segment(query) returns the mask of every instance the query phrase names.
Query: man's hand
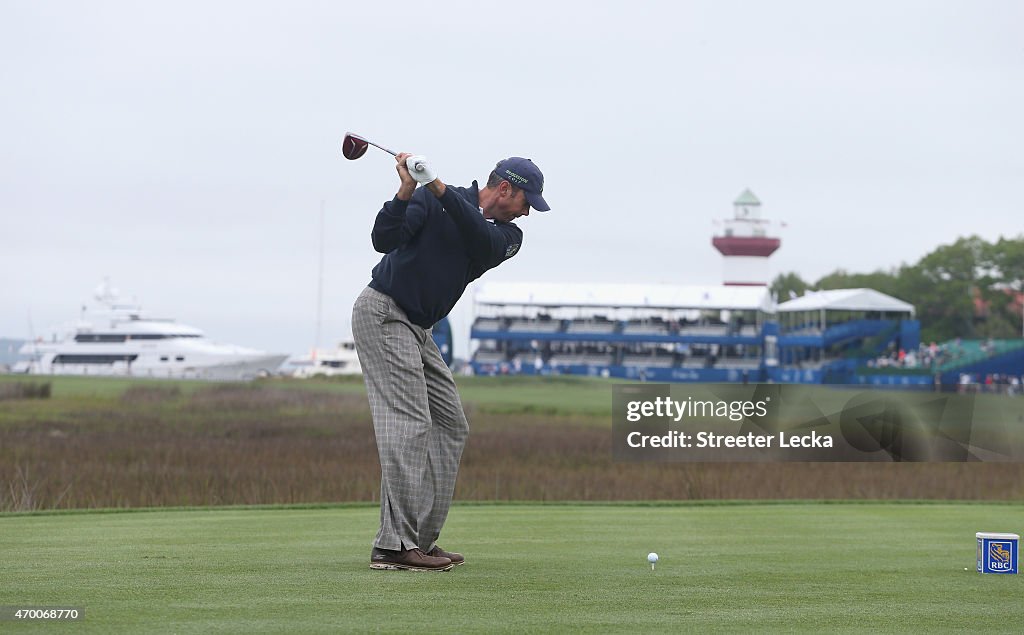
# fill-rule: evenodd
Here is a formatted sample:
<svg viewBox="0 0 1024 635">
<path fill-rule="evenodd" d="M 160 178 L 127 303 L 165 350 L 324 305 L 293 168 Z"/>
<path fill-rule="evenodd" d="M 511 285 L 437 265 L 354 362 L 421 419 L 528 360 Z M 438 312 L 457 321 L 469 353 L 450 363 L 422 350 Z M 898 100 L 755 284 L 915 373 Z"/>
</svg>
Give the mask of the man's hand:
<svg viewBox="0 0 1024 635">
<path fill-rule="evenodd" d="M 421 185 L 426 185 L 437 179 L 437 176 L 430 165 L 426 157 L 421 155 L 416 155 L 407 158 L 408 171 L 417 182 Z"/>
<path fill-rule="evenodd" d="M 425 172 L 414 172 L 409 170 L 408 165 L 409 160 L 420 161 L 420 166 L 425 166 L 426 161 L 425 157 L 413 155 L 409 153 L 399 153 L 396 157 L 397 164 L 396 168 L 401 179 L 401 185 L 397 195 L 397 199 L 406 201 L 410 200 L 417 186 L 417 175 L 421 175 Z M 423 185 L 438 198 L 441 198 L 446 190 L 445 184 L 430 171 L 430 180 Z"/>
<path fill-rule="evenodd" d="M 407 158 L 407 165 L 410 166 L 409 171 L 413 178 L 419 183 L 424 186 L 438 198 L 442 197 L 446 189 L 445 184 L 438 178 L 429 163 L 426 157 L 417 155 Z"/>
<path fill-rule="evenodd" d="M 410 200 L 417 186 L 417 182 L 410 173 L 407 166 L 407 159 L 413 155 L 403 152 L 396 155 L 396 169 L 400 177 L 401 183 L 400 188 L 397 194 L 397 199 L 406 201 Z"/>
</svg>

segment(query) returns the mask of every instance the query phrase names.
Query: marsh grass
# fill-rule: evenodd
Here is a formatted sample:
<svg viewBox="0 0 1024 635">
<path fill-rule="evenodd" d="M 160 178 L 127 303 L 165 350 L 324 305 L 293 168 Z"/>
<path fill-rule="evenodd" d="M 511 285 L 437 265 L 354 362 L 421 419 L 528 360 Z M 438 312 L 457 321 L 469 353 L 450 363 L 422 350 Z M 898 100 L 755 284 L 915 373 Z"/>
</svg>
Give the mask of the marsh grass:
<svg viewBox="0 0 1024 635">
<path fill-rule="evenodd" d="M 51 395 L 51 384 L 48 382 L 17 381 L 19 382 L 8 382 L 0 383 L 0 401 L 18 399 L 49 399 Z"/>
<path fill-rule="evenodd" d="M 259 382 L 248 384 L 189 384 L 125 382 L 118 391 L 100 381 L 94 394 L 78 381 L 69 389 L 56 377 L 51 399 L 7 399 L 0 408 L 0 511 L 82 508 L 280 504 L 378 500 L 379 466 L 368 405 L 360 384 L 352 382 Z M 472 430 L 462 463 L 456 494 L 457 500 L 590 501 L 749 499 L 941 499 L 1024 500 L 1024 467 L 1014 464 L 982 463 L 942 464 L 820 464 L 637 464 L 612 461 L 610 418 L 602 412 L 609 385 L 524 383 L 518 390 L 477 379 L 460 385 Z"/>
</svg>

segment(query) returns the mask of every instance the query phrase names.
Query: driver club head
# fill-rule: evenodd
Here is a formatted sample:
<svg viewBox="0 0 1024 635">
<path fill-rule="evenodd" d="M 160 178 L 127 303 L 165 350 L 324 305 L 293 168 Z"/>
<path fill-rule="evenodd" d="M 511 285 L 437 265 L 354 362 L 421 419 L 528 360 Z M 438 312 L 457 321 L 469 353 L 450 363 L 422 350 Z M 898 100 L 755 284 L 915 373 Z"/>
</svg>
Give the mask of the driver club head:
<svg viewBox="0 0 1024 635">
<path fill-rule="evenodd" d="M 368 147 L 369 143 L 366 139 L 352 133 L 346 133 L 342 146 L 342 153 L 346 159 L 353 160 L 358 159 L 364 155 Z"/>
</svg>

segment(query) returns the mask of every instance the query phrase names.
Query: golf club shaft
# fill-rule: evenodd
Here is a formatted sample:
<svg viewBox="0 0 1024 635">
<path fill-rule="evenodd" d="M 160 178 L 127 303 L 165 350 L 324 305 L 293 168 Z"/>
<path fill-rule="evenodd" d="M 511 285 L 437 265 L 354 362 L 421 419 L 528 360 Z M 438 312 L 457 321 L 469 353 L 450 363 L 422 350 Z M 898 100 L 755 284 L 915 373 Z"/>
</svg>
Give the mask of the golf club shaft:
<svg viewBox="0 0 1024 635">
<path fill-rule="evenodd" d="M 363 140 L 367 143 L 384 151 L 392 155 L 393 156 L 397 156 L 397 153 L 391 150 L 365 139 Z"/>
</svg>

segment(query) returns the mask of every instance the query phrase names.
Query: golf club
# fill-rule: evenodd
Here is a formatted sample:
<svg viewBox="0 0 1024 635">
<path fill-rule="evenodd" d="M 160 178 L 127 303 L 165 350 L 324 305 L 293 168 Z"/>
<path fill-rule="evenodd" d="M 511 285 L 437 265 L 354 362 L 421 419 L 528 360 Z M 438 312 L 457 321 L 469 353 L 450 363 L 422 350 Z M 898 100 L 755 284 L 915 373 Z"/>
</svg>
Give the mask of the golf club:
<svg viewBox="0 0 1024 635">
<path fill-rule="evenodd" d="M 364 155 L 369 144 L 397 157 L 397 153 L 372 142 L 356 134 L 349 132 L 344 136 L 342 147 L 342 152 L 345 157 L 350 160 L 356 160 Z M 420 172 L 424 170 L 418 162 L 409 166 L 413 171 Z"/>
<path fill-rule="evenodd" d="M 345 157 L 350 160 L 356 160 L 364 155 L 369 144 L 397 157 L 397 153 L 372 142 L 356 134 L 349 132 L 344 137 L 342 148 L 342 152 Z"/>
</svg>

